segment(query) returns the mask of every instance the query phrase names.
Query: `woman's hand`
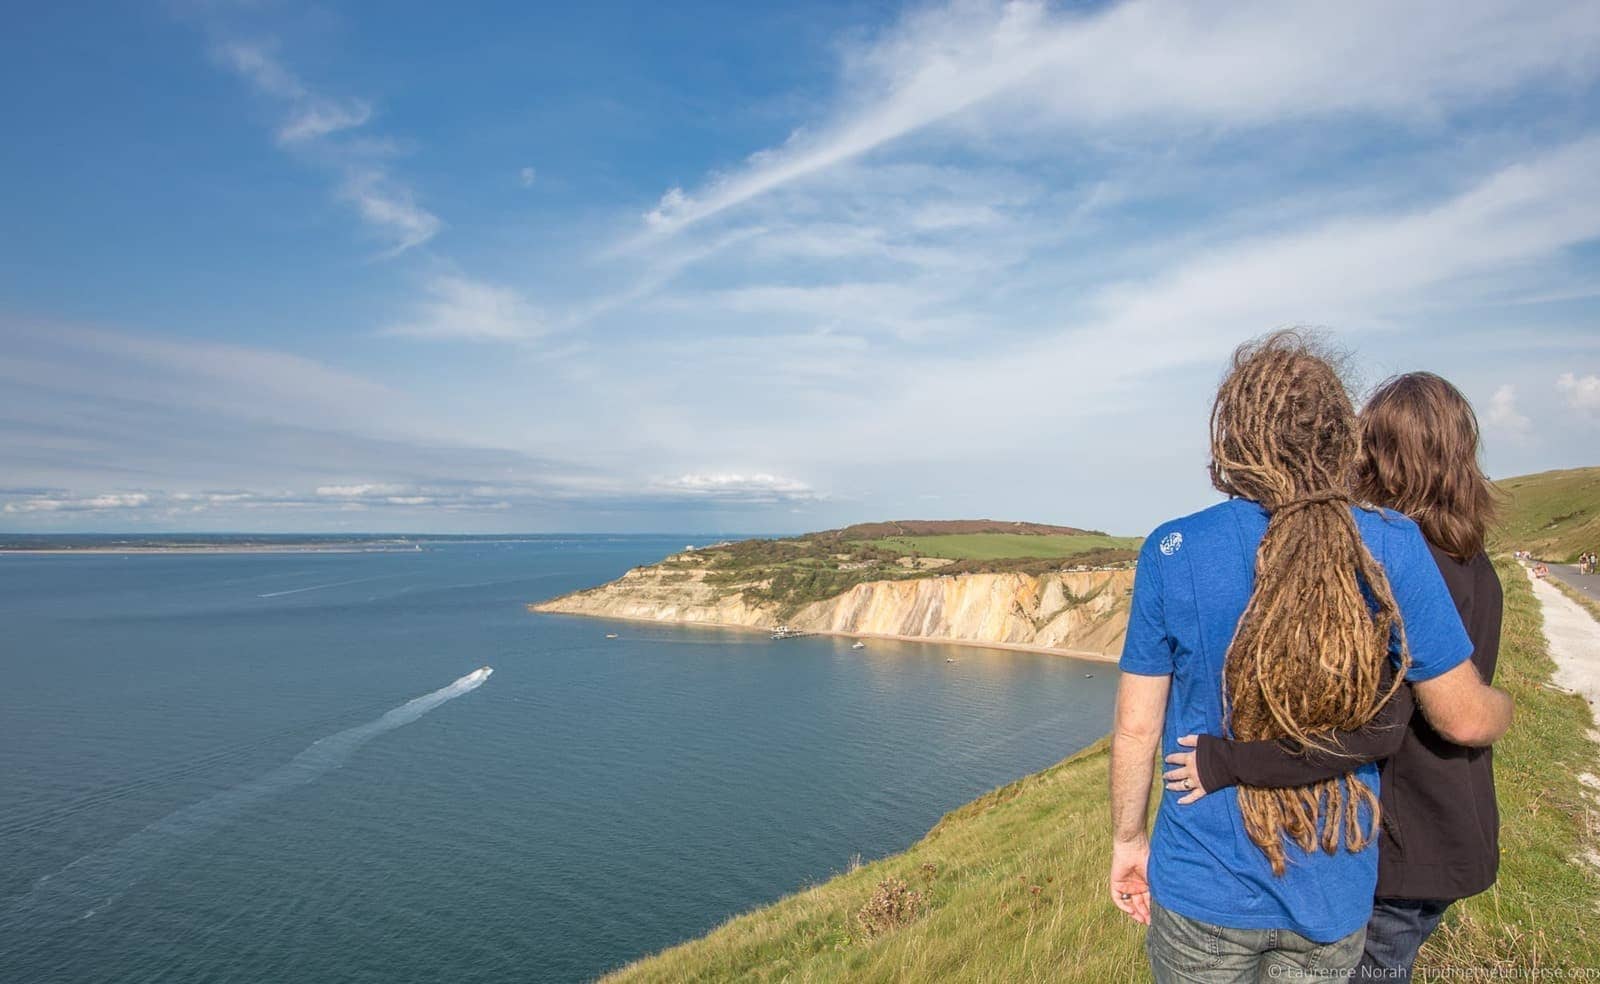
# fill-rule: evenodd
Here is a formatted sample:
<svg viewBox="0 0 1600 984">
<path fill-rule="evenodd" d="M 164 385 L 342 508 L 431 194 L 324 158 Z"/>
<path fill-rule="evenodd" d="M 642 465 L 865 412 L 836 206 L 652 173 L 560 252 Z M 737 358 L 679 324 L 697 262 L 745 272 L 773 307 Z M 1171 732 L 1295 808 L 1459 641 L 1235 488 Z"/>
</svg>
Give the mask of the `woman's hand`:
<svg viewBox="0 0 1600 984">
<path fill-rule="evenodd" d="M 1205 796 L 1207 792 L 1201 783 L 1196 763 L 1196 752 L 1190 751 L 1167 755 L 1164 760 L 1169 766 L 1176 766 L 1162 774 L 1168 790 L 1187 792 L 1178 801 L 1180 805 L 1190 804 Z M 1198 739 L 1196 735 L 1191 734 L 1180 738 L 1177 742 L 1182 746 L 1192 749 L 1198 745 Z"/>
</svg>

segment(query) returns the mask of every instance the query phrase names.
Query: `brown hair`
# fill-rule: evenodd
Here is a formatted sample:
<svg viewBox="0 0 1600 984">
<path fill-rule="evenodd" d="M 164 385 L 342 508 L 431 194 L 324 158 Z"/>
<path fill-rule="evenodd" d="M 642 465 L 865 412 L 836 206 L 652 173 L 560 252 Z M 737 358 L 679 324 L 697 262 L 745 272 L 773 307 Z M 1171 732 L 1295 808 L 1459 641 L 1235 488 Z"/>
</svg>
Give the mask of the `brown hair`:
<svg viewBox="0 0 1600 984">
<path fill-rule="evenodd" d="M 1211 418 L 1212 483 L 1227 495 L 1255 500 L 1271 514 L 1256 556 L 1254 589 L 1225 656 L 1224 695 L 1231 732 L 1238 741 L 1291 738 L 1305 745 L 1320 745 L 1313 733 L 1357 729 L 1366 724 L 1399 684 L 1380 694 L 1380 679 L 1393 636 L 1399 632 L 1402 665 L 1408 660 L 1398 610 L 1385 573 L 1366 548 L 1352 515 L 1346 481 L 1359 451 L 1358 419 L 1333 361 L 1307 335 L 1283 330 L 1239 347 L 1217 395 Z M 1378 798 L 1354 773 L 1297 788 L 1239 787 L 1239 800 L 1246 830 L 1280 876 L 1286 868 L 1285 837 L 1308 851 L 1362 850 L 1377 832 Z M 1367 809 L 1371 826 L 1361 824 L 1362 807 Z"/>
<path fill-rule="evenodd" d="M 1433 373 L 1417 372 L 1393 377 L 1376 390 L 1361 413 L 1362 450 L 1353 473 L 1352 488 L 1360 499 L 1398 510 L 1415 520 L 1428 540 L 1458 560 L 1467 561 L 1483 549 L 1486 530 L 1495 515 L 1495 494 L 1478 461 L 1480 428 L 1470 403 L 1451 383 Z"/>
</svg>

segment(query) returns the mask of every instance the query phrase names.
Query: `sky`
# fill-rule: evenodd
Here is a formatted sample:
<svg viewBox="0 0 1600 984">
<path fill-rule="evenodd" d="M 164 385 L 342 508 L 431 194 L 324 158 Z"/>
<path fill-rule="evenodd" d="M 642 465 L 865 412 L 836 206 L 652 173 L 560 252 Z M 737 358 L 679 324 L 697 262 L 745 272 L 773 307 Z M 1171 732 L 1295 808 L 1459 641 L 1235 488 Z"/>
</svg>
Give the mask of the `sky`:
<svg viewBox="0 0 1600 984">
<path fill-rule="evenodd" d="M 792 532 L 888 518 L 997 518 L 1059 523 L 1133 535 L 1216 500 L 1205 475 L 1208 406 L 1232 348 L 1282 325 L 1314 326 L 1344 353 L 1357 399 L 1390 373 L 1426 368 L 1451 378 L 1476 405 L 1492 476 L 1600 463 L 1600 10 L 1575 2 L 1278 2 L 647 4 L 172 2 L 62 3 L 13 10 L 0 45 L 0 371 L 0 531 Z"/>
</svg>

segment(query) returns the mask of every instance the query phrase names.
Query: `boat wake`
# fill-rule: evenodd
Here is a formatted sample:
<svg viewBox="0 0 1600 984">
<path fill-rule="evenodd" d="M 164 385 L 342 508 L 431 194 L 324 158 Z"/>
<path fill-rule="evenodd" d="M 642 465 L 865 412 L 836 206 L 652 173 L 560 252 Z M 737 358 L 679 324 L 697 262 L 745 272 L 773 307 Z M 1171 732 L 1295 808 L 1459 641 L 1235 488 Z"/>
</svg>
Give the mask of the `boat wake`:
<svg viewBox="0 0 1600 984">
<path fill-rule="evenodd" d="M 409 701 L 364 724 L 319 739 L 288 762 L 258 778 L 220 792 L 178 810 L 106 848 L 85 855 L 54 874 L 39 878 L 29 893 L 15 899 L 4 909 L 0 927 L 28 915 L 59 921 L 89 918 L 157 870 L 165 860 L 191 848 L 191 841 L 211 831 L 258 802 L 294 786 L 303 785 L 344 764 L 354 752 L 375 737 L 415 721 L 433 709 L 480 687 L 494 671 L 487 665 L 457 679 L 445 687 Z"/>
</svg>

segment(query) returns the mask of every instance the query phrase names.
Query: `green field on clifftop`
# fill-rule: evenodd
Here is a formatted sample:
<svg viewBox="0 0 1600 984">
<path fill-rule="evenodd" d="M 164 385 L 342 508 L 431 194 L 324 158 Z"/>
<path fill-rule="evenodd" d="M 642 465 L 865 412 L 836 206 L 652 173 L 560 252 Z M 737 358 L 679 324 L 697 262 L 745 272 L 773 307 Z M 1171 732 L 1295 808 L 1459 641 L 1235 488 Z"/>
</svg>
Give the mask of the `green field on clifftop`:
<svg viewBox="0 0 1600 984">
<path fill-rule="evenodd" d="M 907 554 L 956 560 L 990 560 L 1032 558 L 1042 559 L 1053 558 L 1064 559 L 1100 551 L 1136 551 L 1142 540 L 1137 537 L 1116 537 L 1101 533 L 1037 534 L 990 532 L 887 537 L 874 541 L 875 545 Z"/>
</svg>

